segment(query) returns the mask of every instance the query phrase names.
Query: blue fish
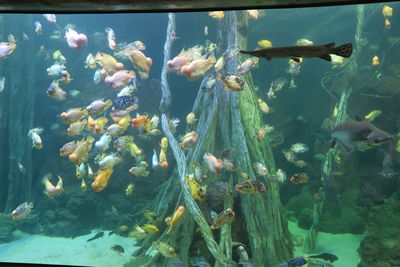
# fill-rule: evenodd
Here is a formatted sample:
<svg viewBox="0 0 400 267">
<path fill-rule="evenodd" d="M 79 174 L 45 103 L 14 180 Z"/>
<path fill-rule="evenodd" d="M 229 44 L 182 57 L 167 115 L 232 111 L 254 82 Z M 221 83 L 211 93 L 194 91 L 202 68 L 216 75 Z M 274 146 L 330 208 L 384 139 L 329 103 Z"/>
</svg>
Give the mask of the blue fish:
<svg viewBox="0 0 400 267">
<path fill-rule="evenodd" d="M 280 264 L 280 267 L 293 267 L 302 266 L 308 263 L 308 261 L 302 257 L 297 257 Z"/>
<path fill-rule="evenodd" d="M 124 110 L 129 107 L 133 105 L 138 103 L 138 99 L 137 97 L 129 96 L 124 96 L 116 98 L 113 102 L 113 105 L 114 109 L 120 110 Z"/>
</svg>

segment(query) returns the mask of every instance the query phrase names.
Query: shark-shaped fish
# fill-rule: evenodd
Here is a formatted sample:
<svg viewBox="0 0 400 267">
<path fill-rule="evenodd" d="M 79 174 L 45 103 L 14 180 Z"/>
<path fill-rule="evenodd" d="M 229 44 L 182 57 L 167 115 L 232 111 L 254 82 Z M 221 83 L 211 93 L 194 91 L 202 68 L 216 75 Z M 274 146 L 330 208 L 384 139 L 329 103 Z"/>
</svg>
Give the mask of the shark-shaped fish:
<svg viewBox="0 0 400 267">
<path fill-rule="evenodd" d="M 241 50 L 240 52 L 245 54 L 249 54 L 257 57 L 261 57 L 265 58 L 270 61 L 274 58 L 284 58 L 288 57 L 292 58 L 295 62 L 300 62 L 299 58 L 304 57 L 309 58 L 318 57 L 327 61 L 331 61 L 331 57 L 330 54 L 334 54 L 342 57 L 349 58 L 352 53 L 352 43 L 347 43 L 337 47 L 335 47 L 335 43 L 330 43 L 325 45 L 313 46 L 297 46 L 279 47 L 275 47 L 257 50 L 251 51 L 245 51 Z"/>
<path fill-rule="evenodd" d="M 393 139 L 393 135 L 390 134 L 383 130 L 378 128 L 374 125 L 366 120 L 358 116 L 356 116 L 355 120 L 345 122 L 338 125 L 331 131 L 331 136 L 333 140 L 331 144 L 331 149 L 337 144 L 335 143 L 340 143 L 348 153 L 354 152 L 352 151 L 356 150 L 363 151 L 369 149 L 387 142 Z"/>
</svg>

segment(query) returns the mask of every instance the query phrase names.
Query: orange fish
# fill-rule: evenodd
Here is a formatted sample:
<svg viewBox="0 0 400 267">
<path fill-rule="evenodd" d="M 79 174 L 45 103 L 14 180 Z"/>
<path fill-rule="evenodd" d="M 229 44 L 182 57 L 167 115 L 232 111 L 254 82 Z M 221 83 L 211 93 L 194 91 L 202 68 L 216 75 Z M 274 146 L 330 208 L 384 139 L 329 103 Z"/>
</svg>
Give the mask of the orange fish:
<svg viewBox="0 0 400 267">
<path fill-rule="evenodd" d="M 210 153 L 206 152 L 203 157 L 203 158 L 207 163 L 209 167 L 210 170 L 216 173 L 220 173 L 224 166 L 223 167 L 223 163 L 221 159 L 217 159 L 215 156 Z"/>
<path fill-rule="evenodd" d="M 181 220 L 185 210 L 185 207 L 183 206 L 179 206 L 178 208 L 173 215 L 173 216 L 170 223 L 167 231 L 166 234 L 169 234 L 175 227 L 180 221 Z"/>
<path fill-rule="evenodd" d="M 84 109 L 78 108 L 73 108 L 75 109 L 71 109 L 66 112 L 62 112 L 60 115 L 60 116 L 64 121 L 66 123 L 70 124 L 78 121 L 84 117 L 86 113 Z"/>
<path fill-rule="evenodd" d="M 147 121 L 149 120 L 147 115 L 138 115 L 137 117 L 132 120 L 132 126 L 133 128 L 140 127 L 144 127 Z"/>
<path fill-rule="evenodd" d="M 49 198 L 53 198 L 61 194 L 63 190 L 63 181 L 61 177 L 59 175 L 58 178 L 58 182 L 56 186 L 53 185 L 49 179 L 53 176 L 50 173 L 43 178 L 42 182 L 45 186 L 45 190 L 44 192 Z"/>
<path fill-rule="evenodd" d="M 95 176 L 95 180 L 94 181 L 91 185 L 93 189 L 95 192 L 99 192 L 103 190 L 107 186 L 109 179 L 113 172 L 113 169 L 108 169 L 101 171 Z"/>
<path fill-rule="evenodd" d="M 138 71 L 141 79 L 147 79 L 149 75 L 150 68 L 152 64 L 153 63 L 151 58 L 145 56 L 140 50 L 136 49 L 132 49 L 132 50 L 128 52 L 129 54 L 128 58 L 132 63 Z"/>
<path fill-rule="evenodd" d="M 290 179 L 290 181 L 294 184 L 307 183 L 309 179 L 308 175 L 305 173 L 300 173 L 298 174 L 294 174 Z"/>
<path fill-rule="evenodd" d="M 77 142 L 75 149 L 73 153 L 69 155 L 69 160 L 76 164 L 80 164 L 85 161 L 86 161 L 88 157 L 88 153 L 91 148 L 94 141 L 94 138 L 91 136 L 87 136 L 85 140 L 83 138 L 82 140 Z"/>
</svg>

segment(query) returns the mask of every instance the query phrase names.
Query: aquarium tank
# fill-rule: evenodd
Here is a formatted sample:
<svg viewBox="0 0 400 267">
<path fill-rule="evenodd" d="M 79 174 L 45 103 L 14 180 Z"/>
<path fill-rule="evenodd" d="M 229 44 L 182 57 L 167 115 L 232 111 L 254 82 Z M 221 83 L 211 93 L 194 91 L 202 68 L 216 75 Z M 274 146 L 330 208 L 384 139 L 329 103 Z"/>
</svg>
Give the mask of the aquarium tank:
<svg viewBox="0 0 400 267">
<path fill-rule="evenodd" d="M 400 118 L 400 2 L 387 3 L 228 10 L 223 8 L 200 11 L 93 13 L 1 13 L 0 19 L 0 262 L 79 266 L 170 267 L 232 267 L 236 266 L 273 267 L 387 267 L 400 266 Z"/>
</svg>

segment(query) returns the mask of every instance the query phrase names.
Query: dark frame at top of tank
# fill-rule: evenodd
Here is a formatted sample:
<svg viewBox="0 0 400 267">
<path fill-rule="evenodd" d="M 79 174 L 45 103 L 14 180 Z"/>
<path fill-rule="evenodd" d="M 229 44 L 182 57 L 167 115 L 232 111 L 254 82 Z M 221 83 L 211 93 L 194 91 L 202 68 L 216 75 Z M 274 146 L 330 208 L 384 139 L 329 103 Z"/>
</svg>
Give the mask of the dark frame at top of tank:
<svg viewBox="0 0 400 267">
<path fill-rule="evenodd" d="M 163 0 L 69 0 L 65 1 L 43 0 L 38 1 L 36 0 L 0 0 L 0 13 L 117 13 L 140 12 L 176 12 L 199 11 L 222 10 L 245 9 L 258 9 L 289 8 L 339 5 L 365 4 L 389 2 L 396 2 L 392 0 L 387 1 L 353 0 L 243 0 Z"/>
</svg>

